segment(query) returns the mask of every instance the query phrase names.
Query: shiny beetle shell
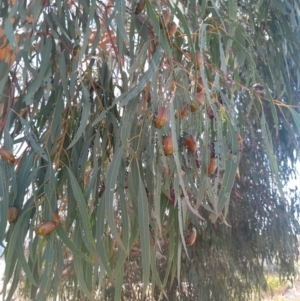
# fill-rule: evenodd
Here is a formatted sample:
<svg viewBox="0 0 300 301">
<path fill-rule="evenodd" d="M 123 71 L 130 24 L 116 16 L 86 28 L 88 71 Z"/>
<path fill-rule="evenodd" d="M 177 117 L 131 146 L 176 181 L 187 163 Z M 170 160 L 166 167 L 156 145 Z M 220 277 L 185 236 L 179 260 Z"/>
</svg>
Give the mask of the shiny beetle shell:
<svg viewBox="0 0 300 301">
<path fill-rule="evenodd" d="M 207 173 L 210 175 L 211 175 L 216 171 L 217 167 L 216 162 L 216 158 L 212 157 L 210 159 L 209 165 L 207 169 Z"/>
<path fill-rule="evenodd" d="M 197 79 L 197 93 L 200 92 L 204 91 L 203 90 L 203 86 L 204 87 L 203 81 L 201 76 L 200 75 Z"/>
<path fill-rule="evenodd" d="M 210 119 L 213 119 L 215 115 L 214 114 L 214 110 L 213 112 L 212 106 L 209 106 L 207 109 L 207 114 Z"/>
<path fill-rule="evenodd" d="M 171 37 L 174 35 L 177 29 L 177 24 L 175 22 L 171 22 L 168 26 L 168 35 Z"/>
<path fill-rule="evenodd" d="M 7 219 L 9 222 L 13 222 L 16 221 L 19 211 L 18 213 L 18 208 L 16 206 L 12 205 L 13 206 L 9 206 L 7 214 Z"/>
<path fill-rule="evenodd" d="M 154 55 L 155 52 L 157 47 L 157 42 L 153 41 L 151 41 L 148 46 L 148 50 L 150 54 L 150 55 Z"/>
<path fill-rule="evenodd" d="M 0 149 L 0 157 L 1 157 L 5 160 L 11 163 L 14 163 L 15 162 L 15 158 L 12 152 L 2 147 Z"/>
<path fill-rule="evenodd" d="M 181 119 L 182 119 L 188 116 L 189 110 L 188 112 L 188 107 L 186 103 L 183 103 L 181 107 L 178 110 L 178 118 Z"/>
<path fill-rule="evenodd" d="M 190 105 L 190 108 L 191 112 L 196 112 L 197 111 L 197 107 L 193 101 Z"/>
<path fill-rule="evenodd" d="M 36 230 L 36 234 L 38 235 L 45 236 L 51 233 L 57 228 L 57 224 L 53 221 L 48 220 L 39 226 Z"/>
<path fill-rule="evenodd" d="M 163 10 L 162 15 L 163 20 L 166 26 L 169 24 L 170 20 L 170 12 L 167 10 Z"/>
<path fill-rule="evenodd" d="M 137 4 L 135 11 L 135 14 L 140 14 L 144 9 L 146 4 L 146 0 L 140 0 Z"/>
<path fill-rule="evenodd" d="M 160 128 L 167 122 L 168 118 L 168 112 L 166 107 L 161 107 L 158 111 L 156 118 L 155 117 L 154 123 L 156 128 Z"/>
<path fill-rule="evenodd" d="M 184 143 L 186 147 L 189 152 L 195 152 L 197 148 L 197 143 L 193 135 L 189 135 L 185 138 Z"/>
<path fill-rule="evenodd" d="M 195 243 L 197 235 L 196 228 L 194 226 L 190 226 L 190 228 L 187 233 L 185 237 L 185 241 L 187 246 L 191 246 Z"/>
<path fill-rule="evenodd" d="M 196 100 L 197 99 L 200 106 L 204 105 L 205 99 L 205 94 L 203 88 L 201 92 L 197 92 L 195 95 Z"/>
<path fill-rule="evenodd" d="M 195 60 L 196 64 L 195 66 L 197 70 L 200 68 L 201 64 L 201 53 L 200 51 L 196 51 L 195 54 Z"/>
<path fill-rule="evenodd" d="M 167 135 L 166 137 L 165 135 L 163 142 L 164 152 L 166 156 L 170 155 L 172 154 L 174 149 L 173 146 L 172 137 L 171 135 Z"/>
</svg>

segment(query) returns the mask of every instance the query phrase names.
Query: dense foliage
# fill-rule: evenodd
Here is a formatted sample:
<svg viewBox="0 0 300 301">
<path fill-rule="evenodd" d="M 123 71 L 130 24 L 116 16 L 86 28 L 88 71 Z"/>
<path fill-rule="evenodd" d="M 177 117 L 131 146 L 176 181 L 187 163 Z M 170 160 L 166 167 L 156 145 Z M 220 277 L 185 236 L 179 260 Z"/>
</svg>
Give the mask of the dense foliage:
<svg viewBox="0 0 300 301">
<path fill-rule="evenodd" d="M 247 1 L 224 0 L 156 1 L 41 0 L 37 1 L 0 1 L 1 14 L 0 41 L 0 200 L 0 239 L 4 242 L 6 264 L 3 295 L 9 301 L 17 288 L 27 299 L 38 300 L 59 296 L 59 300 L 230 300 L 246 300 L 258 295 L 265 288 L 264 265 L 275 264 L 283 278 L 292 278 L 295 274 L 295 264 L 298 258 L 299 208 L 299 191 L 287 186 L 292 178 L 297 176 L 296 165 L 299 155 L 300 117 L 299 113 L 300 49 L 299 0 Z"/>
</svg>

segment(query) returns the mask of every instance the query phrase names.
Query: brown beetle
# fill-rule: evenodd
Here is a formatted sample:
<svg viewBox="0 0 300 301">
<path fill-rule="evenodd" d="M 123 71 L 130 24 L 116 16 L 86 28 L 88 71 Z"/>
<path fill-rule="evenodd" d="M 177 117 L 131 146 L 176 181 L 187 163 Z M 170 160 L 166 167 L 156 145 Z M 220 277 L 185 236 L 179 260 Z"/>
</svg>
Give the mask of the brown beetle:
<svg viewBox="0 0 300 301">
<path fill-rule="evenodd" d="M 56 229 L 58 225 L 53 221 L 48 220 L 39 226 L 36 230 L 36 234 L 38 235 L 45 236 L 51 233 Z"/>
<path fill-rule="evenodd" d="M 146 0 L 140 0 L 137 4 L 135 11 L 135 14 L 140 14 L 144 9 L 146 4 Z"/>
<path fill-rule="evenodd" d="M 197 70 L 200 68 L 201 64 L 201 53 L 200 51 L 196 51 L 195 54 L 195 64 L 196 62 L 195 66 Z"/>
<path fill-rule="evenodd" d="M 211 175 L 215 172 L 217 168 L 215 152 L 215 144 L 214 146 L 215 142 L 213 140 L 210 145 L 211 150 L 210 151 L 210 158 L 209 165 L 207 169 L 208 174 Z"/>
<path fill-rule="evenodd" d="M 187 135 L 184 140 L 184 143 L 186 147 L 189 152 L 195 152 L 197 148 L 197 143 L 193 135 Z"/>
<path fill-rule="evenodd" d="M 184 102 L 178 110 L 178 118 L 182 119 L 188 116 L 189 111 L 188 108 L 187 104 Z"/>
<path fill-rule="evenodd" d="M 190 222 L 188 229 L 188 230 L 185 236 L 185 242 L 187 246 L 190 246 L 194 244 L 197 236 L 197 234 L 195 226 L 191 223 Z"/>
<path fill-rule="evenodd" d="M 0 157 L 1 157 L 7 161 L 11 163 L 14 163 L 15 162 L 15 158 L 12 152 L 8 150 L 3 147 L 1 147 L 0 150 Z"/>
<path fill-rule="evenodd" d="M 18 208 L 16 206 L 12 205 L 13 206 L 9 206 L 7 214 L 7 219 L 9 222 L 13 222 L 16 221 L 19 211 L 18 213 Z"/>
<path fill-rule="evenodd" d="M 168 33 L 169 37 L 172 37 L 175 33 L 177 29 L 177 24 L 175 22 L 171 22 L 168 26 Z"/>
<path fill-rule="evenodd" d="M 154 123 L 156 128 L 160 128 L 167 122 L 168 118 L 168 112 L 166 107 L 161 107 L 158 111 L 156 118 L 155 117 Z"/>
<path fill-rule="evenodd" d="M 167 135 L 166 137 L 165 135 L 163 142 L 164 152 L 166 156 L 170 155 L 172 154 L 174 149 L 172 140 L 172 136 L 171 135 Z"/>
</svg>

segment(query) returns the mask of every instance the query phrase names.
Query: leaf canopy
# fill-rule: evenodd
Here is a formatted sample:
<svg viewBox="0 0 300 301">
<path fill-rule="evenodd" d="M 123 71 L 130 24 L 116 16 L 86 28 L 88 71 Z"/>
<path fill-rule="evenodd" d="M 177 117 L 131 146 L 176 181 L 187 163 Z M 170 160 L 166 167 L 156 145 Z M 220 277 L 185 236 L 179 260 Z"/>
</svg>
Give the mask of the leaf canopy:
<svg viewBox="0 0 300 301">
<path fill-rule="evenodd" d="M 97 1 L 1 1 L 0 54 L 0 142 L 0 241 L 5 243 L 5 268 L 2 300 L 10 300 L 19 284 L 19 293 L 32 300 L 56 299 L 103 300 L 142 300 L 145 296 L 154 300 L 247 300 L 265 290 L 264 266 L 275 263 L 282 277 L 293 278 L 298 257 L 299 211 L 299 192 L 287 186 L 297 174 L 300 127 L 299 102 L 300 64 L 299 14 L 300 4 L 298 0 L 280 1 L 235 0 L 221 1 L 192 0 L 168 1 Z M 185 139 L 192 134 L 196 143 L 196 152 L 189 151 L 192 142 Z M 12 206 L 18 209 L 18 217 L 12 218 Z M 163 118 L 157 113 L 161 107 L 166 108 Z M 47 235 L 39 237 L 37 229 L 46 231 Z M 197 235 L 195 242 L 191 243 L 193 233 Z"/>
</svg>

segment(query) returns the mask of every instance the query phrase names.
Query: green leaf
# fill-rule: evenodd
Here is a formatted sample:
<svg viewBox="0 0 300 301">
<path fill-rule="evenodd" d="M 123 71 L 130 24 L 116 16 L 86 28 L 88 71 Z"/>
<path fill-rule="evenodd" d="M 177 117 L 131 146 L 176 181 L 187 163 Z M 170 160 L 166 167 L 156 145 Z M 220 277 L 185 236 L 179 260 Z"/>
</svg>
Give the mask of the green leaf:
<svg viewBox="0 0 300 301">
<path fill-rule="evenodd" d="M 299 134 L 300 134 L 300 114 L 296 112 L 293 108 L 289 107 L 288 108 L 291 113 L 293 117 L 293 119 Z"/>
<path fill-rule="evenodd" d="M 0 205 L 0 239 L 1 243 L 3 241 L 6 228 L 7 220 L 7 216 L 9 200 L 8 193 L 8 184 L 6 179 L 7 179 L 5 172 L 5 168 L 4 164 L 8 164 L 1 159 L 0 160 L 0 200 L 1 198 Z"/>
<path fill-rule="evenodd" d="M 116 4 L 116 20 L 119 32 L 126 43 L 127 42 L 129 41 L 124 25 L 125 21 L 125 8 L 126 10 L 125 2 L 123 1 L 117 1 Z"/>
<path fill-rule="evenodd" d="M 64 108 L 63 107 L 63 102 L 61 98 L 61 94 L 60 92 L 57 96 L 58 101 L 55 107 L 52 124 L 51 133 L 51 139 L 54 143 L 60 134 L 62 125 L 62 114 L 61 114 Z"/>
<path fill-rule="evenodd" d="M 262 136 L 266 145 L 267 155 L 269 159 L 270 165 L 272 169 L 273 174 L 275 177 L 277 186 L 282 197 L 284 198 L 284 194 L 283 190 L 282 183 L 279 176 L 279 171 L 277 161 L 275 156 L 273 152 L 273 146 L 271 142 L 270 132 L 269 131 L 268 126 L 265 119 L 265 115 L 263 114 L 262 113 L 261 120 L 260 119 L 261 123 Z"/>
<path fill-rule="evenodd" d="M 19 206 L 21 203 L 18 199 L 25 191 L 29 185 L 31 180 L 30 178 L 31 170 L 31 169 L 33 165 L 33 161 L 35 156 L 35 152 L 31 152 L 31 153 L 23 155 L 20 161 L 19 166 L 20 167 L 18 171 L 17 172 L 17 179 L 16 177 L 17 185 L 18 190 L 17 188 L 18 193 L 16 197 Z"/>
<path fill-rule="evenodd" d="M 78 59 L 79 63 L 82 59 L 88 45 L 88 39 L 90 35 L 91 27 L 88 25 L 92 23 L 95 15 L 96 7 L 97 9 L 96 1 L 91 1 L 89 7 L 87 7 L 88 17 L 87 22 L 85 27 L 85 31 L 83 37 L 83 41 L 81 46 L 79 55 Z M 87 2 L 84 2 L 84 4 L 87 4 Z M 84 92 L 84 89 L 83 90 Z"/>
<path fill-rule="evenodd" d="M 68 236 L 64 229 L 63 229 L 61 225 L 56 229 L 56 232 L 60 238 L 62 242 L 65 246 L 69 248 L 69 250 L 79 258 L 82 258 L 86 260 L 87 261 L 92 262 L 92 260 L 85 254 L 81 252 L 78 248 L 72 241 Z"/>
<path fill-rule="evenodd" d="M 180 10 L 179 6 L 174 3 L 176 15 L 180 21 L 185 34 L 186 35 L 188 40 L 188 44 L 190 45 L 190 49 L 189 50 L 192 56 L 193 58 L 195 54 L 195 52 L 193 40 L 191 35 L 191 31 L 189 27 L 188 26 L 187 20 L 184 16 L 181 9 Z"/>
<path fill-rule="evenodd" d="M 68 172 L 71 186 L 73 191 L 74 196 L 77 203 L 78 209 L 78 213 L 82 228 L 82 230 L 85 231 L 81 234 L 86 237 L 87 244 L 87 248 L 93 253 L 95 252 L 95 246 L 94 239 L 92 234 L 90 222 L 88 213 L 87 211 L 86 202 L 77 180 L 71 170 L 68 167 Z"/>
<path fill-rule="evenodd" d="M 68 147 L 67 149 L 69 149 L 74 146 L 79 139 L 83 133 L 87 125 L 87 122 L 89 117 L 90 109 L 91 105 L 89 99 L 89 95 L 87 90 L 85 86 L 82 86 L 83 91 L 82 92 L 82 111 L 80 125 L 72 141 Z"/>
<path fill-rule="evenodd" d="M 5 300 L 7 301 L 11 301 L 15 292 L 18 287 L 19 282 L 22 269 L 21 270 L 21 266 L 18 261 L 16 267 L 14 274 L 13 279 L 10 284 L 10 287 L 9 292 L 6 299 Z M 3 295 L 3 299 L 4 301 L 5 294 L 5 289 Z"/>
<path fill-rule="evenodd" d="M 48 293 L 49 287 L 50 282 L 54 266 L 55 260 L 56 262 L 55 253 L 53 247 L 53 242 L 50 238 L 47 242 L 45 249 L 45 255 L 44 253 L 45 258 L 45 262 L 43 274 L 41 278 L 41 283 L 40 281 L 38 293 L 36 299 L 38 301 L 42 301 Z"/>
<path fill-rule="evenodd" d="M 142 256 L 142 275 L 143 291 L 143 295 L 145 294 L 149 283 L 150 269 L 150 252 L 149 254 L 150 246 L 149 221 L 149 215 L 148 202 L 146 194 L 145 187 L 141 178 L 140 173 L 138 166 L 138 161 L 135 165 L 133 162 L 132 168 L 136 168 L 139 175 L 138 188 L 138 215 L 139 223 L 140 237 Z"/>
<path fill-rule="evenodd" d="M 96 232 L 97 242 L 96 240 L 97 253 L 100 259 L 101 268 L 102 266 L 110 277 L 111 273 L 112 275 L 112 271 L 108 264 L 106 252 L 105 247 L 105 241 L 103 237 L 104 232 L 105 228 L 105 203 L 103 198 L 101 198 L 101 200 L 98 206 L 97 211 L 96 228 Z"/>
<path fill-rule="evenodd" d="M 116 280 L 116 288 L 115 293 L 114 300 L 117 301 L 121 300 L 122 292 L 122 287 L 124 279 L 124 266 L 122 266 L 122 269 L 118 272 Z"/>
<path fill-rule="evenodd" d="M 43 51 L 41 51 L 41 62 L 38 74 L 36 76 L 30 84 L 29 84 L 27 93 L 23 101 L 28 105 L 32 105 L 33 101 L 34 94 L 42 85 L 46 72 L 49 67 L 50 63 L 50 56 L 52 49 L 52 39 L 49 35 L 46 39 L 45 44 L 43 48 Z"/>
<path fill-rule="evenodd" d="M 16 51 L 17 47 L 17 43 L 14 32 L 13 28 L 12 23 L 10 20 L 10 18 L 8 18 L 5 22 L 5 33 L 8 39 L 13 50 Z M 12 16 L 14 14 L 16 7 L 16 6 L 13 7 L 15 8 L 11 10 L 10 15 Z"/>
<path fill-rule="evenodd" d="M 105 197 L 105 209 L 106 211 L 108 224 L 111 230 L 111 232 L 113 236 L 121 247 L 125 250 L 125 248 L 119 234 L 115 224 L 115 220 L 114 217 L 115 213 L 115 209 L 114 204 L 115 200 L 114 196 L 115 192 L 115 188 L 118 174 L 123 154 L 123 149 L 121 146 L 116 152 L 112 161 L 109 167 L 107 174 L 106 187 L 104 195 Z"/>
<path fill-rule="evenodd" d="M 156 249 L 155 248 L 151 248 L 150 251 L 151 269 L 153 278 L 158 285 L 161 290 L 162 288 L 162 283 L 159 276 L 157 269 L 156 251 Z"/>
<path fill-rule="evenodd" d="M 17 244 L 19 243 L 20 235 L 20 234 L 29 220 L 29 216 L 23 210 L 23 212 L 19 217 L 15 225 L 7 247 L 7 257 L 5 258 L 6 262 L 5 270 L 4 275 L 5 279 L 5 283 L 8 283 L 9 279 L 9 275 L 12 263 L 13 265 L 14 263 L 13 258 L 15 250 L 17 250 Z M 37 286 L 37 284 L 32 275 L 29 275 L 30 279 L 33 285 Z M 24 266 L 26 266 L 26 263 L 25 265 L 23 261 Z"/>
<path fill-rule="evenodd" d="M 40 145 L 38 139 L 35 134 L 32 130 L 29 124 L 25 119 L 20 116 L 18 116 L 24 129 L 24 133 L 27 141 L 32 148 L 34 149 L 36 153 L 38 153 L 41 157 L 42 158 L 48 162 L 48 157 L 44 149 Z"/>
<path fill-rule="evenodd" d="M 23 269 L 28 280 L 35 285 L 36 285 L 36 280 L 35 280 L 33 275 L 27 262 L 25 257 L 23 248 L 23 244 L 18 243 L 16 246 L 16 251 L 18 258 L 19 261 L 22 266 Z M 23 240 L 23 236 L 22 238 L 20 234 L 19 239 L 19 241 L 21 241 Z"/>
<path fill-rule="evenodd" d="M 127 256 L 129 241 L 129 235 L 130 231 L 129 226 L 129 221 L 127 207 L 127 203 L 124 196 L 125 184 L 124 180 L 126 176 L 122 177 L 120 173 L 122 170 L 125 174 L 125 164 L 124 160 L 122 160 L 119 175 L 119 184 L 117 188 L 117 192 L 119 195 L 120 201 L 120 205 L 122 220 L 122 241 L 124 245 L 126 252 L 122 249 L 119 250 L 114 275 L 118 275 L 119 273 L 124 274 L 124 263 Z M 122 288 L 122 283 L 117 281 L 116 286 L 116 292 L 121 292 Z"/>
<path fill-rule="evenodd" d="M 186 203 L 189 209 L 194 214 L 198 217 L 202 219 L 203 219 L 201 215 L 199 214 L 197 210 L 194 209 L 190 202 L 186 191 L 185 186 L 181 172 L 181 166 L 179 158 L 178 148 L 177 137 L 175 121 L 175 116 L 173 104 L 172 102 L 169 106 L 169 112 L 171 127 L 172 140 L 173 144 L 174 150 L 173 154 L 176 166 L 177 175 L 179 179 L 179 182 L 185 198 Z"/>
<path fill-rule="evenodd" d="M 79 282 L 81 288 L 86 297 L 90 300 L 94 300 L 94 298 L 92 294 L 88 288 L 83 272 L 83 264 L 82 260 L 75 255 L 74 255 L 73 259 L 73 263 L 75 270 L 77 278 Z M 74 231 L 75 239 L 75 244 L 78 245 L 79 239 L 80 231 L 80 227 L 78 226 L 76 226 Z"/>
<path fill-rule="evenodd" d="M 234 21 L 236 21 L 237 17 L 237 1 L 231 0 L 228 1 L 229 14 L 229 18 Z"/>
<path fill-rule="evenodd" d="M 149 67 L 141 79 L 132 89 L 118 97 L 116 101 L 120 103 L 121 106 L 125 106 L 128 102 L 140 93 L 144 87 L 146 83 L 150 81 L 153 75 L 157 70 L 162 56 L 161 52 L 161 48 L 158 46 L 154 55 L 152 59 Z"/>
</svg>

